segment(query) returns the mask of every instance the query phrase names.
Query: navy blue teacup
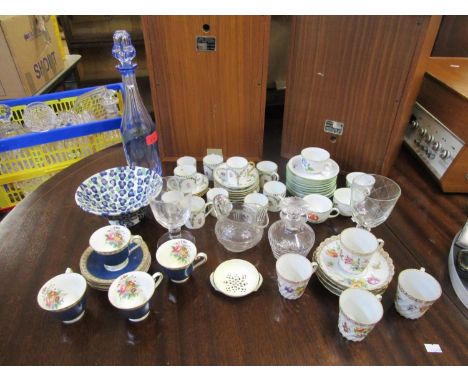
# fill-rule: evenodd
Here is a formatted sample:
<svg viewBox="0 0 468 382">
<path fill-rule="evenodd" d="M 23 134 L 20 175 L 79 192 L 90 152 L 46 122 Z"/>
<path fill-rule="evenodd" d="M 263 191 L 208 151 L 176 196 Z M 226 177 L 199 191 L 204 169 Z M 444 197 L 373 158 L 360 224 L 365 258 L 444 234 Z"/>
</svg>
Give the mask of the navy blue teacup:
<svg viewBox="0 0 468 382">
<path fill-rule="evenodd" d="M 103 257 L 105 269 L 112 272 L 118 271 L 124 268 L 128 263 L 129 254 L 141 246 L 143 241 L 140 235 L 132 235 L 129 229 L 123 226 L 117 225 L 110 225 L 101 228 L 94 232 L 90 237 L 89 244 L 98 255 Z M 130 243 L 136 243 L 131 249 L 130 247 Z"/>
<path fill-rule="evenodd" d="M 175 283 L 182 283 L 188 280 L 193 270 L 207 261 L 207 255 L 204 253 L 197 253 L 197 250 L 193 242 L 182 238 L 180 239 L 172 239 L 162 244 L 157 250 L 156 255 L 156 259 L 163 268 L 164 273 Z"/>
<path fill-rule="evenodd" d="M 114 307 L 118 308 L 123 315 L 132 322 L 137 322 L 142 321 L 149 316 L 150 308 L 150 300 L 163 278 L 163 275 L 159 272 L 153 274 L 152 276 L 147 273 L 138 271 L 132 271 L 124 274 L 115 279 L 109 288 L 108 295 L 109 300 Z"/>
<path fill-rule="evenodd" d="M 38 303 L 40 307 L 48 312 L 55 318 L 66 324 L 74 323 L 80 320 L 84 315 L 86 302 L 85 295 L 87 284 L 85 279 L 82 275 L 73 272 L 72 268 L 67 268 L 65 273 L 55 276 L 44 284 L 39 291 L 37 298 Z"/>
</svg>

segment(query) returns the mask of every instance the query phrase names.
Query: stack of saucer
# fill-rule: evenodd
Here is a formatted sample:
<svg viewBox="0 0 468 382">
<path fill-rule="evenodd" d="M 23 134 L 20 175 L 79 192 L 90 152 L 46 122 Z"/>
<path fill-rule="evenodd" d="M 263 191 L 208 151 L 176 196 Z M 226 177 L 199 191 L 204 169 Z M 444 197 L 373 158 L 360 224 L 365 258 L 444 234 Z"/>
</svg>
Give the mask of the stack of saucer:
<svg viewBox="0 0 468 382">
<path fill-rule="evenodd" d="M 297 155 L 290 159 L 286 167 L 286 185 L 289 192 L 294 196 L 303 197 L 310 194 L 320 194 L 331 198 L 336 188 L 337 177 L 339 172 L 339 166 L 334 160 L 330 159 L 328 161 L 329 166 L 321 172 L 313 173 L 306 171 L 301 160 L 301 155 Z"/>
<path fill-rule="evenodd" d="M 117 271 L 109 271 L 104 267 L 103 256 L 98 255 L 90 246 L 83 253 L 80 260 L 80 271 L 91 288 L 103 291 L 107 291 L 114 280 L 122 274 L 133 271 L 141 271 L 146 272 L 149 270 L 151 262 L 151 255 L 147 245 L 143 240 L 140 247 L 130 253 L 128 260 L 128 264 L 122 269 Z M 130 248 L 135 245 L 137 244 L 130 244 Z"/>
<path fill-rule="evenodd" d="M 258 171 L 254 168 L 248 173 L 246 175 L 233 180 L 227 176 L 227 164 L 223 163 L 215 169 L 213 173 L 214 187 L 224 188 L 228 191 L 230 201 L 243 201 L 246 195 L 254 192 L 258 192 L 260 188 L 259 185 L 259 176 Z"/>
<path fill-rule="evenodd" d="M 381 248 L 374 253 L 373 257 L 365 271 L 357 275 L 352 275 L 342 270 L 338 262 L 338 253 L 340 250 L 340 243 L 339 236 L 332 236 L 321 243 L 314 253 L 314 259 L 318 264 L 316 275 L 324 287 L 332 293 L 338 296 L 346 289 L 352 287 L 356 287 L 367 290 L 375 294 L 383 294 L 394 276 L 394 269 L 393 262 L 386 251 Z"/>
</svg>

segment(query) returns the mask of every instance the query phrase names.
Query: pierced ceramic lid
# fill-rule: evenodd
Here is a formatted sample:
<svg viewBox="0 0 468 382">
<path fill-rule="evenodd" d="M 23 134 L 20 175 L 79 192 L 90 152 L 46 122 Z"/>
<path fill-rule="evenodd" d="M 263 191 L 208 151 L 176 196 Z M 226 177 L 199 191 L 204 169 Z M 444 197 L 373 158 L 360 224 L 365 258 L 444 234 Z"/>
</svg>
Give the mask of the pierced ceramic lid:
<svg viewBox="0 0 468 382">
<path fill-rule="evenodd" d="M 261 274 L 257 271 L 256 267 L 247 261 L 239 259 L 231 259 L 220 264 L 210 276 L 211 283 L 214 289 L 230 297 L 240 297 L 245 296 L 259 289 L 263 281 Z"/>
<path fill-rule="evenodd" d="M 375 252 L 366 270 L 360 274 L 356 275 L 351 275 L 343 271 L 338 264 L 338 255 L 341 250 L 339 236 L 332 236 L 322 242 L 316 250 L 314 254 L 315 261 L 319 264 L 319 268 L 323 275 L 327 278 L 340 289 L 345 289 L 349 287 L 357 287 L 372 291 L 379 290 L 387 287 L 394 275 L 394 269 L 393 262 L 386 251 L 381 248 Z"/>
<path fill-rule="evenodd" d="M 110 254 L 114 253 L 119 252 L 128 245 L 131 235 L 130 231 L 125 227 L 117 225 L 110 225 L 101 228 L 94 232 L 91 236 L 89 242 L 90 246 L 97 252 L 101 254 Z"/>
</svg>

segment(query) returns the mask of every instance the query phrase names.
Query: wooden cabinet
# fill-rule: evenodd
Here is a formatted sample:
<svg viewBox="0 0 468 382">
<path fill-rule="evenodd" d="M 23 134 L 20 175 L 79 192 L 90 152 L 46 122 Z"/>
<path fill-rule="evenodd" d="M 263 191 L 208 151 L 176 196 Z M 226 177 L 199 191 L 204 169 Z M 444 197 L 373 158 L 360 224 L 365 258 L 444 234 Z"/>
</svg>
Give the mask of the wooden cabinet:
<svg viewBox="0 0 468 382">
<path fill-rule="evenodd" d="M 163 160 L 170 161 L 184 155 L 191 155 L 201 159 L 206 153 L 206 148 L 221 148 L 225 156 L 242 155 L 254 160 L 261 159 L 262 153 L 270 18 L 266 16 L 143 16 L 142 20 L 147 60 L 155 113 L 160 135 L 160 152 Z M 207 45 L 197 45 L 197 37 L 213 37 L 207 41 Z"/>
<path fill-rule="evenodd" d="M 345 172 L 356 171 L 387 173 L 396 158 L 403 136 L 424 72 L 424 64 L 431 51 L 441 17 L 419 16 L 297 16 L 293 18 L 282 139 L 282 156 L 289 157 L 300 153 L 301 149 L 308 146 L 318 146 L 327 149 Z M 325 120 L 341 122 L 344 126 L 343 135 L 332 135 L 324 131 Z"/>
</svg>

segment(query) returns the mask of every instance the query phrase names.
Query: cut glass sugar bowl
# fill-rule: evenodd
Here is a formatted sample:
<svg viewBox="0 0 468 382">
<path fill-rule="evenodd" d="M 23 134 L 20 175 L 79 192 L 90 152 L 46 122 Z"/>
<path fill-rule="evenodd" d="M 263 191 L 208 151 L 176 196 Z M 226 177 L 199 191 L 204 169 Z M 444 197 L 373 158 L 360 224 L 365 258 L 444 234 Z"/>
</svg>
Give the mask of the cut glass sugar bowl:
<svg viewBox="0 0 468 382">
<path fill-rule="evenodd" d="M 275 258 L 279 258 L 282 254 L 290 253 L 299 254 L 303 256 L 307 256 L 314 244 L 315 240 L 315 234 L 312 228 L 306 224 L 307 218 L 307 203 L 302 199 L 298 197 L 286 197 L 281 202 L 280 220 L 272 224 L 268 232 L 268 238 Z"/>
</svg>

